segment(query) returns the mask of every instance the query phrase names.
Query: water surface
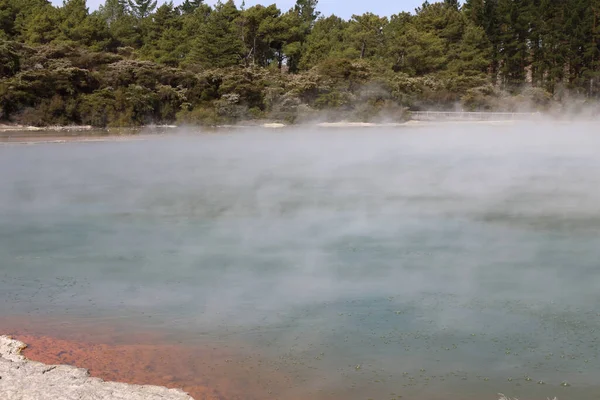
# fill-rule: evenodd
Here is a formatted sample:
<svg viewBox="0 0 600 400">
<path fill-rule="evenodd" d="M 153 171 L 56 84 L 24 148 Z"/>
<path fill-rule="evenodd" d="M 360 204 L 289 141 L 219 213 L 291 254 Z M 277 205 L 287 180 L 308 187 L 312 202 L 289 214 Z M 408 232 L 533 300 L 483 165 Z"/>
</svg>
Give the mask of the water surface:
<svg viewBox="0 0 600 400">
<path fill-rule="evenodd" d="M 495 398 L 498 392 L 524 399 L 554 397 L 588 400 L 598 398 L 600 314 L 600 157 L 600 138 L 591 124 L 498 126 L 456 125 L 440 128 L 379 128 L 343 130 L 241 131 L 216 135 L 178 135 L 134 141 L 20 145 L 4 145 L 0 150 L 0 316 L 43 320 L 48 331 L 58 332 L 64 324 L 91 332 L 112 327 L 159 332 L 169 344 L 203 344 L 243 349 L 261 358 L 235 360 L 249 368 L 286 372 L 285 384 L 274 375 L 257 373 L 257 382 L 275 398 L 353 399 L 437 398 Z M 248 391 L 245 398 L 264 398 L 264 393 Z M 205 382 L 222 379 L 217 370 Z"/>
</svg>

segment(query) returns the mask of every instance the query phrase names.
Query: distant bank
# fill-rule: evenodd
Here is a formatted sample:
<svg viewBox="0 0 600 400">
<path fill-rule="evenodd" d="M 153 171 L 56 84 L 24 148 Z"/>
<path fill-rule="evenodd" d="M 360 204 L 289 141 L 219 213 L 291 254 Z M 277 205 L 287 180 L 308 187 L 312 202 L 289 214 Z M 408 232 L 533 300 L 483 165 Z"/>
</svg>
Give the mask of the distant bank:
<svg viewBox="0 0 600 400">
<path fill-rule="evenodd" d="M 245 121 L 235 124 L 222 124 L 211 126 L 181 125 L 152 125 L 129 127 L 118 127 L 100 128 L 87 125 L 52 126 L 42 127 L 12 124 L 0 124 L 0 143 L 32 143 L 49 142 L 94 141 L 144 139 L 152 136 L 184 133 L 188 134 L 218 132 L 233 129 L 237 130 L 248 129 L 271 129 L 275 130 L 287 128 L 319 128 L 391 128 L 436 126 L 450 124 L 468 124 L 501 125 L 518 123 L 551 121 L 555 123 L 568 123 L 573 121 L 565 116 L 556 116 L 539 113 L 479 112 L 416 111 L 407 113 L 408 119 L 402 122 L 361 122 L 344 120 L 338 121 L 314 121 L 301 124 L 289 124 L 273 121 Z M 595 122 L 595 118 L 582 118 L 588 122 Z"/>
</svg>

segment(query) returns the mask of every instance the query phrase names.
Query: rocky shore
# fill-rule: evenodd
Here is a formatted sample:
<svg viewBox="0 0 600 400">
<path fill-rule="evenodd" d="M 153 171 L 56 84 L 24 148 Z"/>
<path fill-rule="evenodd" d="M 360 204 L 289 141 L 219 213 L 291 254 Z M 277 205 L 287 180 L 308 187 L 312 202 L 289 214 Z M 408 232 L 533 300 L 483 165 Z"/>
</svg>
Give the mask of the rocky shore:
<svg viewBox="0 0 600 400">
<path fill-rule="evenodd" d="M 90 377 L 87 370 L 65 365 L 49 365 L 29 360 L 19 353 L 27 346 L 21 342 L 6 336 L 0 336 L 0 398 L 4 400 L 60 400 L 83 399 L 113 400 L 194 400 L 188 395 L 179 389 L 168 389 L 160 386 L 140 385 L 104 381 L 98 378 Z"/>
</svg>

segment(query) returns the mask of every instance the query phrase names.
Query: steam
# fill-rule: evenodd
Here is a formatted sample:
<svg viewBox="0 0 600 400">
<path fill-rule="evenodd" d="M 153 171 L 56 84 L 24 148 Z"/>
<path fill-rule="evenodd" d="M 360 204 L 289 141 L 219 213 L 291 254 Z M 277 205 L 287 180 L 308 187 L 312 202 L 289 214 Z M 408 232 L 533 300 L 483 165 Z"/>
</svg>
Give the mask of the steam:
<svg viewBox="0 0 600 400">
<path fill-rule="evenodd" d="M 0 257 L 7 266 L 0 274 L 1 313 L 28 312 L 40 307 L 60 316 L 66 309 L 77 315 L 95 314 L 147 323 L 188 334 L 232 335 L 262 346 L 267 341 L 275 358 L 288 351 L 310 366 L 320 357 L 333 370 L 326 381 L 308 380 L 313 390 L 329 390 L 382 368 L 399 382 L 403 370 L 436 369 L 438 377 L 458 369 L 474 380 L 479 366 L 495 377 L 527 372 L 543 352 L 577 351 L 575 341 L 592 339 L 599 320 L 593 317 L 593 304 L 600 302 L 598 274 L 592 273 L 600 256 L 600 161 L 597 157 L 600 140 L 595 123 L 562 123 L 524 122 L 504 125 L 479 124 L 334 130 L 312 127 L 265 132 L 254 128 L 208 136 L 189 130 L 174 136 L 135 142 L 48 145 L 0 148 L 0 216 Z M 550 363 L 537 370 L 546 380 L 561 382 Z M 482 349 L 451 359 L 452 344 Z M 496 356 L 521 345 L 520 357 L 489 360 Z M 598 348 L 589 349 L 589 368 L 596 372 Z M 397 354 L 412 360 L 414 366 L 397 366 Z M 555 315 L 567 326 L 586 326 L 579 330 L 556 325 Z"/>
</svg>

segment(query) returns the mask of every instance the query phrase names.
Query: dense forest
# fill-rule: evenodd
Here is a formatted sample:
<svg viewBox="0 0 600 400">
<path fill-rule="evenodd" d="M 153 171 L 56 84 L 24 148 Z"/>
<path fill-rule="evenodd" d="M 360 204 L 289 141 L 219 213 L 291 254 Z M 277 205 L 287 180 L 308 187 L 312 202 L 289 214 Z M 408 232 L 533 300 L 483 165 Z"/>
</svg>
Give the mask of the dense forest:
<svg viewBox="0 0 600 400">
<path fill-rule="evenodd" d="M 594 103 L 600 93 L 600 0 L 468 0 L 462 4 L 455 0 L 424 4 L 412 13 L 402 12 L 389 17 L 372 14 L 354 15 L 348 20 L 319 14 L 317 0 L 298 0 L 293 8 L 283 11 L 275 5 L 238 8 L 232 0 L 211 7 L 200 0 L 186 0 L 176 7 L 173 3 L 158 5 L 156 0 L 108 0 L 96 11 L 90 13 L 84 0 L 65 0 L 62 7 L 55 7 L 47 0 L 1 0 L 0 5 L 0 121 L 33 125 L 66 125 L 123 126 L 170 123 L 211 124 L 233 123 L 252 119 L 295 122 L 312 119 L 401 120 L 406 110 L 441 109 L 513 111 L 532 110 L 568 110 Z"/>
</svg>

